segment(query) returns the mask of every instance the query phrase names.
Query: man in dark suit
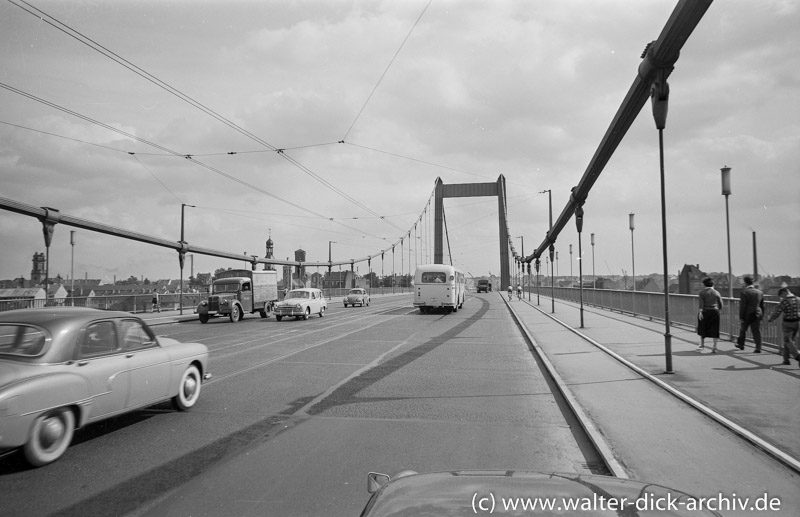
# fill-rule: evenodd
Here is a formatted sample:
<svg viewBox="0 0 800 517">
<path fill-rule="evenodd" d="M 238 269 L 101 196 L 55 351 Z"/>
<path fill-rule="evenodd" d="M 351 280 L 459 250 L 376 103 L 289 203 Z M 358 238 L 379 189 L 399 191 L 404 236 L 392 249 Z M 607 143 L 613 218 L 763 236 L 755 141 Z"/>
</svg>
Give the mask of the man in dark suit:
<svg viewBox="0 0 800 517">
<path fill-rule="evenodd" d="M 754 281 L 752 276 L 746 275 L 743 279 L 745 286 L 740 295 L 739 309 L 740 329 L 736 347 L 743 350 L 746 337 L 747 329 L 750 327 L 755 345 L 755 353 L 761 353 L 762 344 L 760 328 L 760 321 L 764 314 L 765 309 L 763 293 L 752 285 Z"/>
</svg>

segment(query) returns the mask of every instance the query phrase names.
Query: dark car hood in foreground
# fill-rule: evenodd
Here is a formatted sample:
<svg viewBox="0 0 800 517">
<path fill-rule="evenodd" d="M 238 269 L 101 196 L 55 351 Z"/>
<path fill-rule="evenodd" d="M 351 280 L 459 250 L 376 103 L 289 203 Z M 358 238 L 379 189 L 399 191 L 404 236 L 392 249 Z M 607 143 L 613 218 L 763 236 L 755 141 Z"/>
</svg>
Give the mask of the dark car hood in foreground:
<svg viewBox="0 0 800 517">
<path fill-rule="evenodd" d="M 657 485 L 607 476 L 568 474 L 548 474 L 525 471 L 458 471 L 423 474 L 415 474 L 394 479 L 374 494 L 362 515 L 371 517 L 434 516 L 457 516 L 483 514 L 539 516 L 561 515 L 587 517 L 592 516 L 689 516 L 720 515 L 716 512 L 696 510 L 698 499 L 681 492 Z"/>
</svg>

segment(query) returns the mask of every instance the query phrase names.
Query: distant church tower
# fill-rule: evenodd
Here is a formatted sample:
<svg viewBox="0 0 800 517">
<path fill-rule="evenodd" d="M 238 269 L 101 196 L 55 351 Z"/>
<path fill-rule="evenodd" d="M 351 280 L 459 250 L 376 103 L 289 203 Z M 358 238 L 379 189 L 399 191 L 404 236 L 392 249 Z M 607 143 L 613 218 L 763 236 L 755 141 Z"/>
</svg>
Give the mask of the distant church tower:
<svg viewBox="0 0 800 517">
<path fill-rule="evenodd" d="M 43 283 L 45 279 L 46 264 L 45 255 L 44 253 L 34 253 L 32 261 L 33 263 L 33 267 L 31 273 L 31 281 L 32 285 L 38 285 Z"/>
<path fill-rule="evenodd" d="M 268 240 L 266 242 L 266 250 L 265 259 L 274 259 L 274 244 L 271 238 L 271 230 L 270 228 Z M 265 270 L 275 270 L 274 265 L 270 264 L 265 264 Z"/>
</svg>

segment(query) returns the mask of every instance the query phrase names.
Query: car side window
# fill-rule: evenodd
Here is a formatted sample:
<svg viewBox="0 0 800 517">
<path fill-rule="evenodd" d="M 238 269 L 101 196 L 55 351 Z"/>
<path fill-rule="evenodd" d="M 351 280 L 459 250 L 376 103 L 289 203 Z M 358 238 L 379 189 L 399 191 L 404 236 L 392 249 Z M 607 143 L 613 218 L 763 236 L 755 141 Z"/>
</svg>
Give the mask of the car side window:
<svg viewBox="0 0 800 517">
<path fill-rule="evenodd" d="M 123 338 L 123 348 L 127 351 L 137 350 L 146 348 L 150 348 L 157 345 L 155 341 L 140 322 L 136 320 L 123 320 L 121 323 L 121 330 Z"/>
<path fill-rule="evenodd" d="M 242 291 L 250 291 L 251 289 L 251 285 L 249 282 L 245 282 L 242 286 Z"/>
<path fill-rule="evenodd" d="M 81 357 L 85 358 L 111 354 L 118 350 L 116 330 L 112 321 L 102 321 L 90 325 L 84 333 L 80 348 L 80 353 Z"/>
<path fill-rule="evenodd" d="M 4 354 L 26 356 L 35 356 L 39 355 L 43 352 L 46 342 L 46 336 L 43 331 L 34 327 L 23 325 L 0 325 L 0 354 Z"/>
</svg>

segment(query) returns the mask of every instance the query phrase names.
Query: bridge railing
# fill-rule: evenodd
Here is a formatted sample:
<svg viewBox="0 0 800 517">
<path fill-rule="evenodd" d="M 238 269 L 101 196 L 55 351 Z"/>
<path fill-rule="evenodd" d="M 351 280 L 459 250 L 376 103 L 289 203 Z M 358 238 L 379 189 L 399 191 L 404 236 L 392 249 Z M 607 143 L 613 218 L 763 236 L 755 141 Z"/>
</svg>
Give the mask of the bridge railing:
<svg viewBox="0 0 800 517">
<path fill-rule="evenodd" d="M 0 312 L 17 309 L 36 308 L 43 308 L 47 306 L 64 306 L 87 307 L 105 310 L 116 310 L 134 313 L 149 312 L 153 310 L 152 294 L 124 294 L 116 295 L 49 299 L 17 298 L 0 300 Z M 180 293 L 159 294 L 160 311 L 180 310 Z M 193 313 L 200 302 L 208 297 L 208 293 L 183 293 L 183 310 Z M 381 287 L 367 289 L 371 296 L 375 296 L 408 293 L 413 291 L 408 287 Z M 322 290 L 330 300 L 341 298 L 348 292 L 350 288 L 326 288 Z M 283 294 L 279 292 L 279 299 L 283 298 Z"/>
<path fill-rule="evenodd" d="M 640 317 L 645 317 L 651 320 L 664 321 L 665 310 L 663 293 L 636 291 L 597 289 L 583 288 L 583 304 Z M 696 328 L 699 305 L 697 295 L 669 294 L 670 323 L 686 328 Z M 731 340 L 738 338 L 739 326 L 739 299 L 723 297 L 724 306 L 721 312 L 720 331 L 721 337 L 726 336 Z M 766 313 L 761 325 L 762 341 L 765 346 L 777 348 L 783 339 L 780 327 L 780 320 L 770 323 L 765 318 L 772 312 L 779 302 L 765 301 Z M 555 298 L 577 303 L 580 303 L 580 289 L 569 287 L 555 287 L 552 292 Z M 543 286 L 539 288 L 540 296 L 550 297 L 551 290 L 550 286 Z M 748 341 L 752 342 L 750 332 L 748 332 Z M 535 297 L 536 287 L 531 292 Z"/>
</svg>

